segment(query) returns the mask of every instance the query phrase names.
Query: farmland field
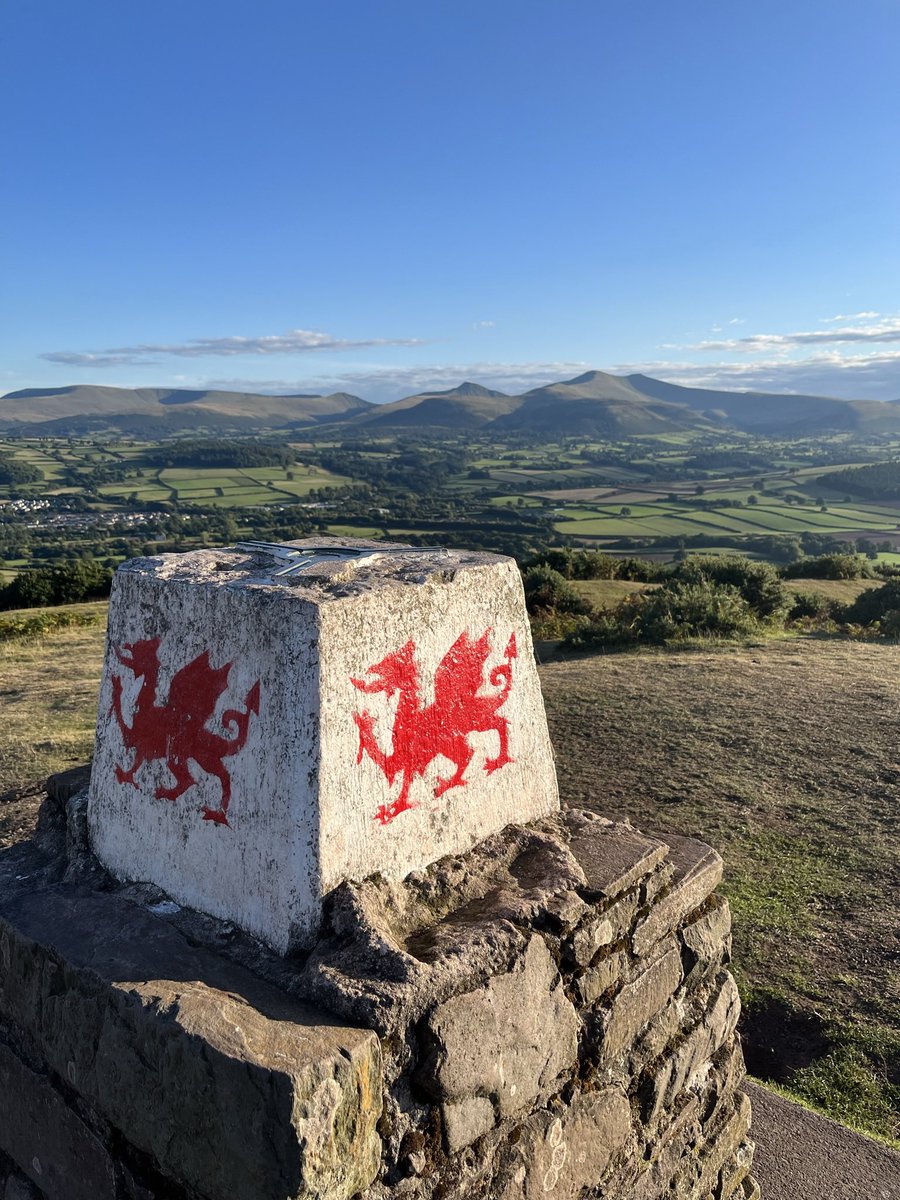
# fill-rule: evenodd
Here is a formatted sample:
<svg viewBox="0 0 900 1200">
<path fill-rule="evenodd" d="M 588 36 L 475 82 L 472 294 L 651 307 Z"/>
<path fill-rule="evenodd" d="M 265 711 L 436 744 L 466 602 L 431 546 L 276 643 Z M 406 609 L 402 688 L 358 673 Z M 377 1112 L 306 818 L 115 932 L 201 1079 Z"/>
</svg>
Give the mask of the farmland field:
<svg viewBox="0 0 900 1200">
<path fill-rule="evenodd" d="M 830 502 L 825 513 L 812 505 L 790 505 L 780 498 L 763 497 L 755 504 L 737 508 L 695 507 L 661 498 L 654 503 L 626 503 L 623 496 L 613 494 L 604 502 L 589 506 L 582 502 L 555 509 L 557 531 L 581 541 L 593 542 L 624 537 L 684 537 L 718 530 L 732 534 L 801 533 L 806 531 L 852 535 L 896 532 L 900 526 L 900 505 Z M 714 505 L 718 499 L 731 499 L 727 492 L 709 496 L 707 503 Z M 743 499 L 738 493 L 733 499 Z"/>
</svg>

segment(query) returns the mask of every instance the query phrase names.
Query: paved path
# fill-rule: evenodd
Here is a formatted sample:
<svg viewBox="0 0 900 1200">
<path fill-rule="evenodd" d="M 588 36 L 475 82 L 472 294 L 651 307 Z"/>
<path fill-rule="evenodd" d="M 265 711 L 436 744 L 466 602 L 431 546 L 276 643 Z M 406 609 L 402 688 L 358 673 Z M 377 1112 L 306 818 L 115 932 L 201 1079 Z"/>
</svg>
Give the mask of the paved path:
<svg viewBox="0 0 900 1200">
<path fill-rule="evenodd" d="M 762 1200 L 900 1200 L 900 1154 L 747 1081 L 744 1086 L 753 1105 L 752 1137 L 756 1143 L 752 1172 L 761 1186 Z"/>
</svg>

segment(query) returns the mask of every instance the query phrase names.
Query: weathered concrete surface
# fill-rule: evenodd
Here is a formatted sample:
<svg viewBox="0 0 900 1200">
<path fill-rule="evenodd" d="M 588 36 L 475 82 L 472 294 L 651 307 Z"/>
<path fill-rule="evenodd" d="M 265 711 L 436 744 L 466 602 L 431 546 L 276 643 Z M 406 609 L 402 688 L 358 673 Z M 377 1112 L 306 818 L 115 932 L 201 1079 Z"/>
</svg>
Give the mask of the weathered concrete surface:
<svg viewBox="0 0 900 1200">
<path fill-rule="evenodd" d="M 117 893 L 90 892 L 56 883 L 40 887 L 43 865 L 38 854 L 0 855 L 0 1023 L 17 1032 L 57 1077 L 73 1089 L 167 1175 L 214 1200 L 258 1200 L 261 1195 L 345 1200 L 373 1181 L 381 1154 L 375 1127 L 382 1107 L 381 1058 L 377 1039 L 371 1032 L 346 1026 L 280 992 L 239 967 L 182 937 L 174 926 Z M 15 1151 L 0 1129 L 0 1147 Z"/>
<path fill-rule="evenodd" d="M 379 878 L 341 885 L 328 900 L 324 936 L 305 965 L 305 985 L 316 1002 L 388 1037 L 421 1019 L 430 1009 L 456 995 L 477 989 L 520 964 L 530 943 L 533 924 L 568 929 L 593 911 L 579 899 L 576 889 L 585 886 L 584 874 L 566 844 L 566 816 L 523 827 L 509 826 L 463 856 L 446 858 L 399 884 Z M 597 818 L 598 827 L 610 824 Z"/>
<path fill-rule="evenodd" d="M 114 580 L 89 811 L 92 844 L 99 858 L 119 879 L 153 881 L 180 902 L 237 923 L 282 952 L 313 940 L 324 895 L 343 881 L 379 873 L 397 880 L 449 853 L 461 853 L 510 822 L 527 822 L 558 810 L 555 774 L 518 571 L 512 558 L 454 551 L 310 566 L 284 582 L 273 581 L 271 560 L 226 548 L 135 560 L 121 567 Z M 292 546 L 338 542 L 325 537 Z"/>
</svg>

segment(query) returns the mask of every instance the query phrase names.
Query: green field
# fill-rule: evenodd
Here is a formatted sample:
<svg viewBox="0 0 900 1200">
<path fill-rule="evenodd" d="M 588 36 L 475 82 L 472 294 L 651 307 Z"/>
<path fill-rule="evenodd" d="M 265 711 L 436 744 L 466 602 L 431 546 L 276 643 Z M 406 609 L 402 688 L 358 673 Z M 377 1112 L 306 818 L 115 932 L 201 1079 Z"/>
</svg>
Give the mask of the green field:
<svg viewBox="0 0 900 1200">
<path fill-rule="evenodd" d="M 82 490 L 78 482 L 82 477 L 86 483 L 91 472 L 99 468 L 112 467 L 124 473 L 124 479 L 99 484 L 96 489 L 98 497 L 112 506 L 139 506 L 143 503 L 169 501 L 206 507 L 239 507 L 293 502 L 304 499 L 311 491 L 348 485 L 352 480 L 314 465 L 297 462 L 287 467 L 205 468 L 160 468 L 147 465 L 146 460 L 158 444 L 133 442 L 102 445 L 90 442 L 46 444 L 40 441 L 0 441 L 0 451 L 38 468 L 44 475 L 44 481 L 21 485 L 14 490 L 26 496 L 57 496 L 77 493 Z M 10 494 L 10 487 L 0 487 L 0 499 Z"/>
<path fill-rule="evenodd" d="M 733 493 L 718 491 L 704 498 L 712 504 L 729 499 L 743 499 L 744 507 L 697 507 L 661 498 L 652 503 L 623 503 L 623 496 L 614 496 L 602 503 L 557 505 L 555 528 L 560 533 L 588 543 L 625 537 L 686 537 L 717 532 L 739 535 L 819 533 L 852 536 L 862 536 L 896 532 L 900 527 L 900 504 L 863 504 L 843 501 L 829 501 L 825 512 L 810 504 L 799 506 L 773 496 L 760 497 L 756 505 L 747 505 L 745 498 L 749 493 L 742 489 Z M 630 509 L 626 516 L 621 513 L 623 506 Z"/>
</svg>

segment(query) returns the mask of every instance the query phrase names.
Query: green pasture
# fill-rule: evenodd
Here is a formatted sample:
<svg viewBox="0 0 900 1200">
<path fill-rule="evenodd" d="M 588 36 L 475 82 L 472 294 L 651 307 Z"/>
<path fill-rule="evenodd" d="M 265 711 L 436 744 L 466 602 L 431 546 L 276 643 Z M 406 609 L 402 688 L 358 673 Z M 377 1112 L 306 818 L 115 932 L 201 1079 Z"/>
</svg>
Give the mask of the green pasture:
<svg viewBox="0 0 900 1200">
<path fill-rule="evenodd" d="M 289 468 L 271 467 L 237 468 L 167 468 L 158 470 L 146 469 L 143 477 L 136 477 L 99 487 L 99 493 L 107 499 L 123 501 L 133 498 L 138 501 L 167 500 L 218 507 L 234 507 L 292 501 L 307 496 L 313 489 L 342 486 L 351 482 L 347 477 L 337 475 L 320 468 L 295 464 Z"/>
<path fill-rule="evenodd" d="M 900 525 L 900 504 L 881 504 L 829 503 L 825 512 L 812 505 L 789 505 L 776 497 L 763 495 L 755 505 L 706 509 L 665 500 L 624 505 L 630 510 L 628 515 L 621 515 L 622 499 L 610 497 L 609 502 L 558 507 L 555 528 L 561 534 L 578 538 L 597 538 L 687 536 L 714 531 L 739 535 L 816 532 L 857 534 L 866 531 L 896 531 Z M 737 490 L 733 493 L 716 493 L 703 498 L 709 500 L 743 498 L 749 493 Z"/>
<path fill-rule="evenodd" d="M 105 465 L 126 466 L 129 474 L 122 480 L 99 485 L 97 493 L 111 504 L 173 500 L 219 507 L 232 507 L 294 501 L 305 497 L 314 489 L 351 484 L 351 479 L 315 466 L 296 463 L 288 467 L 208 468 L 157 468 L 145 465 L 144 458 L 158 443 L 131 442 L 96 445 L 89 441 L 48 443 L 36 440 L 0 439 L 0 453 L 7 453 L 40 469 L 45 480 L 19 486 L 19 490 L 28 496 L 78 494 L 79 486 L 63 483 L 64 473 L 73 469 L 85 476 L 91 469 Z M 0 487 L 0 498 L 9 490 Z"/>
</svg>

